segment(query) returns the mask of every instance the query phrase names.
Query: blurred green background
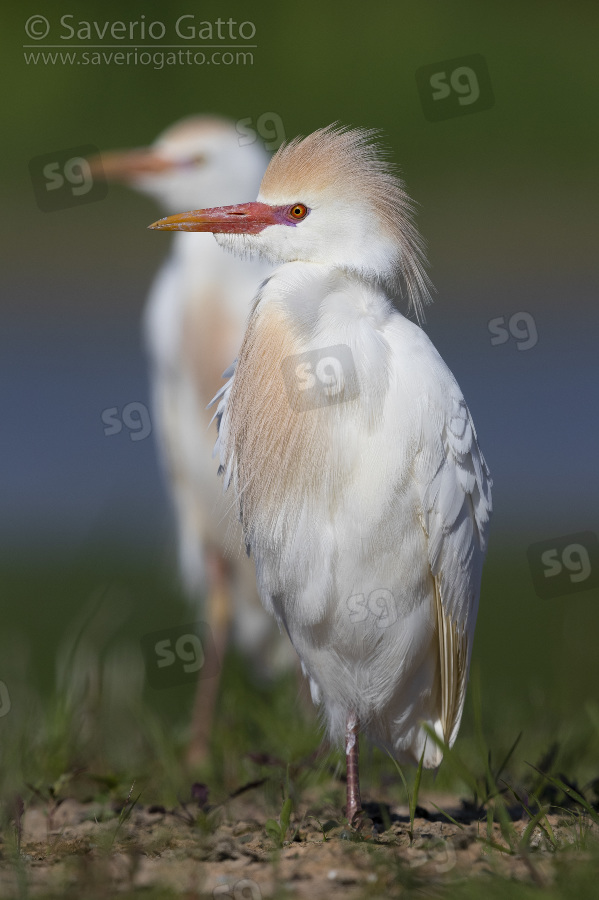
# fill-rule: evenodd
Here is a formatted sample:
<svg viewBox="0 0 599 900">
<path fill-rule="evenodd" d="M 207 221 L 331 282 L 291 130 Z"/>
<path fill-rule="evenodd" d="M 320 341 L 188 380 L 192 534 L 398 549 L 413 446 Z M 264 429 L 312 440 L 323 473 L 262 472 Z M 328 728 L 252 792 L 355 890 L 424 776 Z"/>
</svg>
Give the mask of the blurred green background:
<svg viewBox="0 0 599 900">
<path fill-rule="evenodd" d="M 474 654 L 487 728 L 507 744 L 522 728 L 533 755 L 552 739 L 587 741 L 585 704 L 596 699 L 599 669 L 596 645 L 599 591 L 581 586 L 548 600 L 535 595 L 526 553 L 531 544 L 597 528 L 597 292 L 598 10 L 592 3 L 373 2 L 258 4 L 222 2 L 31 4 L 5 9 L 2 36 L 5 132 L 2 154 L 4 286 L 2 339 L 3 427 L 2 617 L 0 678 L 9 688 L 12 708 L 0 718 L 0 740 L 17 765 L 26 743 L 34 758 L 43 708 L 58 720 L 57 698 L 84 692 L 95 679 L 97 699 L 115 708 L 120 731 L 103 733 L 105 765 L 122 766 L 149 752 L 131 737 L 143 728 L 123 699 L 137 691 L 165 740 L 182 741 L 192 692 L 185 687 L 156 693 L 144 687 L 138 639 L 149 631 L 194 619 L 177 589 L 170 515 L 151 439 L 132 443 L 125 434 L 104 437 L 101 410 L 148 398 L 139 320 L 149 285 L 168 249 L 168 239 L 145 230 L 157 213 L 152 201 L 115 186 L 102 201 L 48 213 L 39 211 L 27 164 L 39 155 L 92 143 L 102 150 L 147 145 L 165 126 L 190 113 L 213 112 L 238 120 L 276 113 L 288 138 L 334 121 L 381 128 L 418 206 L 418 224 L 426 238 L 437 297 L 427 316 L 427 330 L 458 379 L 472 411 L 494 479 L 496 511 Z M 75 21 L 160 20 L 172 38 L 178 16 L 192 14 L 196 23 L 231 18 L 256 24 L 253 65 L 94 66 L 26 64 L 24 23 L 41 12 L 59 36 L 61 15 L 70 14 Z M 487 65 L 495 101 L 491 108 L 434 122 L 426 120 L 415 80 L 419 68 L 480 53 Z M 246 746 L 294 753 L 290 730 L 276 731 L 272 713 L 253 725 L 247 712 Z M 526 312 L 539 339 L 523 351 L 516 336 L 493 346 L 489 321 Z M 220 718 L 234 729 L 243 667 L 233 660 Z M 65 674 L 65 660 L 80 628 L 87 654 Z M 39 746 L 51 746 L 52 724 L 47 722 Z M 467 742 L 473 726 L 468 714 L 460 740 Z M 67 748 L 54 767 L 72 764 Z"/>
</svg>

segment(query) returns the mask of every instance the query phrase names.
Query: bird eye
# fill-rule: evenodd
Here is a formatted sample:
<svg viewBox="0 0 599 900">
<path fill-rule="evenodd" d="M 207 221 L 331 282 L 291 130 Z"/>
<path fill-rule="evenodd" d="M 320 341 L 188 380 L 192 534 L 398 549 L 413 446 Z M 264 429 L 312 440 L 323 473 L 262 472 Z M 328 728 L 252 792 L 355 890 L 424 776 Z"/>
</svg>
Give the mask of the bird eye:
<svg viewBox="0 0 599 900">
<path fill-rule="evenodd" d="M 207 160 L 206 156 L 203 154 L 196 154 L 181 161 L 179 164 L 181 167 L 186 168 L 201 166 L 205 164 Z"/>
<path fill-rule="evenodd" d="M 306 206 L 302 204 L 296 204 L 289 208 L 289 213 L 290 217 L 296 220 L 301 220 L 308 214 L 308 210 Z"/>
</svg>

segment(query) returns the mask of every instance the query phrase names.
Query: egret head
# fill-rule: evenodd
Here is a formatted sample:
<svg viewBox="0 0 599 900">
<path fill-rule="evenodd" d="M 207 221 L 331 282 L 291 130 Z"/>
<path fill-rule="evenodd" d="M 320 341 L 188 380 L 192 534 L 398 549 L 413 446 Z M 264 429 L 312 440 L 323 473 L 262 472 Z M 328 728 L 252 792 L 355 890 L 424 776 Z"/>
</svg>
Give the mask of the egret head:
<svg viewBox="0 0 599 900">
<path fill-rule="evenodd" d="M 430 299 L 423 242 L 413 223 L 413 207 L 402 183 L 390 166 L 386 152 L 376 140 L 376 132 L 332 125 L 283 145 L 273 157 L 264 176 L 256 202 L 186 213 L 159 221 L 150 227 L 167 230 L 212 231 L 221 245 L 237 253 L 257 252 L 274 263 L 301 261 L 336 267 L 385 284 L 395 296 L 404 284 L 417 317 L 422 318 L 422 305 Z"/>
<path fill-rule="evenodd" d="M 161 133 L 150 147 L 106 153 L 89 161 L 93 171 L 101 172 L 108 180 L 121 181 L 156 199 L 167 212 L 174 212 L 189 205 L 208 206 L 218 203 L 237 203 L 256 192 L 269 158 L 260 140 L 248 143 L 233 122 L 213 116 L 191 116 L 179 121 Z"/>
</svg>

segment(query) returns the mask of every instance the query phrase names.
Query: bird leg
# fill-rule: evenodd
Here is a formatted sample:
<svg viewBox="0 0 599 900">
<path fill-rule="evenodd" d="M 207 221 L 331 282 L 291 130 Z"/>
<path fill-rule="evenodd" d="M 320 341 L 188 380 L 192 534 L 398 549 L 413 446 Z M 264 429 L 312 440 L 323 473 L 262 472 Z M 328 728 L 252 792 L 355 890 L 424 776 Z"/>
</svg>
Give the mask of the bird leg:
<svg viewBox="0 0 599 900">
<path fill-rule="evenodd" d="M 361 803 L 359 781 L 359 720 L 354 712 L 350 712 L 347 717 L 346 732 L 346 758 L 347 776 L 346 780 L 347 794 L 347 804 L 346 813 L 350 826 L 355 826 L 361 811 Z"/>
<path fill-rule="evenodd" d="M 231 616 L 231 601 L 229 579 L 225 560 L 218 552 L 211 550 L 206 553 L 206 563 L 208 579 L 208 590 L 206 608 L 206 617 L 212 636 L 220 669 L 216 676 L 206 679 L 201 679 L 201 673 L 197 683 L 191 725 L 191 736 L 186 755 L 187 765 L 194 767 L 201 765 L 208 756 L 216 703 L 218 695 L 222 670 L 228 639 Z"/>
</svg>

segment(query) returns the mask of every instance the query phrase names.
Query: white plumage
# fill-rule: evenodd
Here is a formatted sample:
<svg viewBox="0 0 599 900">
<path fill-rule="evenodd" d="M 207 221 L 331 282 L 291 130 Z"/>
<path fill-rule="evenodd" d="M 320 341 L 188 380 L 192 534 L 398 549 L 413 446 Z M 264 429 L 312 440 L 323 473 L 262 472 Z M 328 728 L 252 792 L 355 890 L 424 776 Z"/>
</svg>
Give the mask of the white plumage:
<svg viewBox="0 0 599 900">
<path fill-rule="evenodd" d="M 205 595 L 202 617 L 208 620 L 219 654 L 224 653 L 228 635 L 251 660 L 254 670 L 262 674 L 291 665 L 292 657 L 274 622 L 265 614 L 257 594 L 253 564 L 241 549 L 237 522 L 229 515 L 216 474 L 218 465 L 211 455 L 214 439 L 208 428 L 211 415 L 205 408 L 222 382 L 222 374 L 239 351 L 253 293 L 272 268 L 262 262 L 236 259 L 219 248 L 210 235 L 175 234 L 171 252 L 151 288 L 144 315 L 144 331 L 150 360 L 153 420 L 176 516 L 180 571 L 189 595 L 196 600 Z M 189 202 L 206 205 L 226 197 L 231 204 L 257 191 L 269 158 L 260 142 L 242 146 L 234 123 L 214 117 L 194 116 L 172 125 L 149 148 L 101 155 L 101 167 L 108 178 L 124 181 L 155 198 L 168 213 Z M 206 752 L 218 679 L 201 682 L 192 728 L 191 761 L 200 762 Z"/>
<path fill-rule="evenodd" d="M 178 215 L 159 222 L 153 227 L 214 231 L 218 241 L 235 250 L 254 250 L 282 264 L 257 292 L 235 372 L 217 396 L 218 449 L 225 485 L 237 500 L 246 543 L 252 548 L 262 603 L 287 631 L 310 680 L 313 699 L 322 706 L 329 733 L 336 741 L 345 737 L 348 756 L 348 815 L 351 821 L 358 809 L 356 727 L 404 761 L 417 762 L 424 751 L 424 766 L 437 766 L 443 755 L 422 726 L 426 724 L 451 745 L 457 736 L 465 696 L 491 505 L 489 473 L 477 443 L 473 424 L 458 384 L 424 332 L 395 308 L 398 280 L 402 278 L 417 313 L 428 298 L 421 241 L 412 223 L 408 198 L 368 131 L 328 127 L 278 150 L 265 175 L 257 203 Z M 328 353 L 336 379 L 323 378 L 322 393 L 300 407 L 305 376 Z M 289 371 L 299 379 L 290 386 Z"/>
</svg>

